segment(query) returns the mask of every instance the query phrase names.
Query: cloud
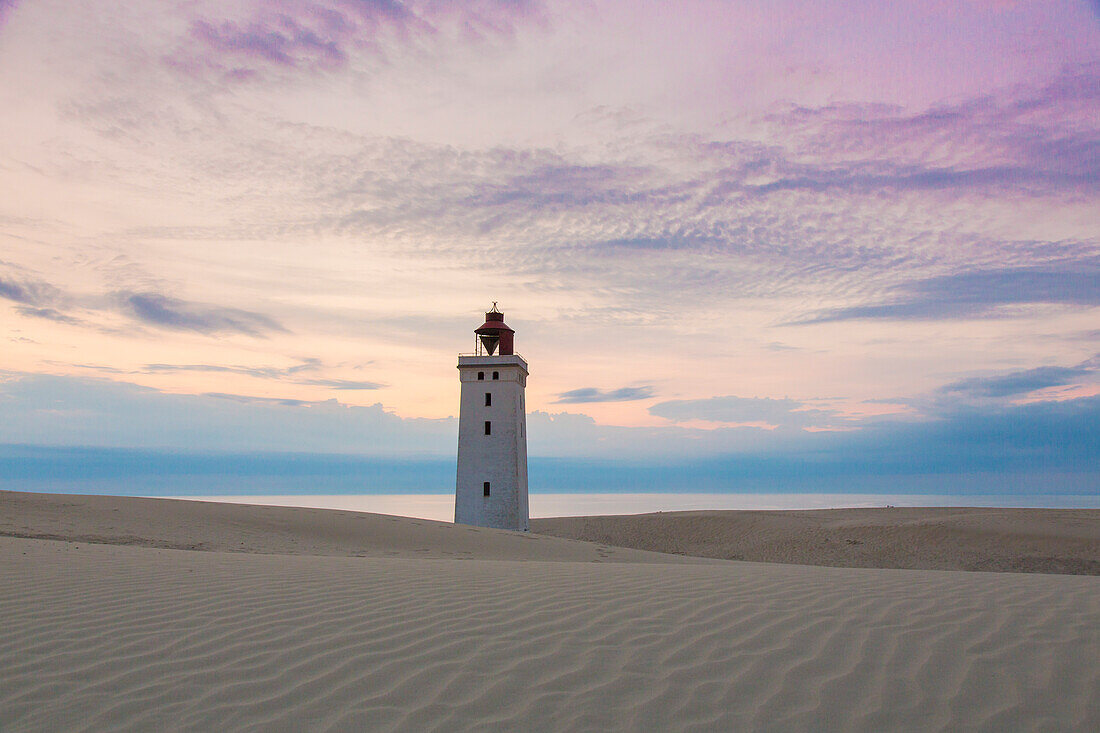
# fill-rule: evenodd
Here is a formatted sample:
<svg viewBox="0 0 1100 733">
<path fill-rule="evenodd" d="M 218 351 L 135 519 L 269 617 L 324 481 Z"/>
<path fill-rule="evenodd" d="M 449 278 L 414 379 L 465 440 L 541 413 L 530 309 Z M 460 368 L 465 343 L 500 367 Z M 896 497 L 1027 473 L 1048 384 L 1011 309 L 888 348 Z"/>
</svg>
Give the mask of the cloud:
<svg viewBox="0 0 1100 733">
<path fill-rule="evenodd" d="M 818 314 L 802 322 L 858 318 L 927 318 L 992 315 L 998 304 L 1095 301 L 1096 239 L 1091 235 L 1012 239 L 974 227 L 974 218 L 986 203 L 1000 207 L 1049 199 L 1051 212 L 1094 195 L 1100 176 L 1100 132 L 1081 109 L 1093 109 L 1100 98 L 1100 66 L 1073 67 L 1046 85 L 1024 86 L 915 113 L 863 103 L 791 109 L 773 114 L 770 144 L 626 127 L 600 157 L 560 148 L 466 150 L 407 141 L 365 142 L 354 166 L 318 161 L 319 197 L 332 205 L 313 225 L 345 235 L 401 238 L 405 251 L 426 259 L 455 259 L 488 269 L 504 265 L 516 280 L 538 278 L 547 288 L 581 290 L 626 312 L 660 313 L 690 303 L 786 297 L 848 301 L 857 305 Z M 885 211 L 885 187 L 906 195 Z M 951 287 L 981 289 L 973 303 Z M 898 295 L 896 302 L 866 301 L 887 291 Z M 387 174 L 396 160 L 409 175 Z"/>
<path fill-rule="evenodd" d="M 320 360 L 315 358 L 309 358 L 296 365 L 289 367 L 246 366 L 238 365 L 186 364 L 166 364 L 158 363 L 145 365 L 141 371 L 148 373 L 194 372 L 232 373 L 261 378 L 272 379 L 286 377 L 306 371 L 317 370 L 323 366 Z"/>
<path fill-rule="evenodd" d="M 45 282 L 27 279 L 18 279 L 10 277 L 0 277 L 0 297 L 9 300 L 31 306 L 39 306 L 53 303 L 57 300 L 60 294 L 57 288 Z"/>
<path fill-rule="evenodd" d="M 289 407 L 317 407 L 325 405 L 326 403 L 337 404 L 335 400 L 327 401 L 319 401 L 288 398 L 276 398 L 221 392 L 207 392 L 196 396 L 203 398 L 211 398 L 221 400 L 226 400 L 243 404 L 254 405 L 263 405 Z"/>
<path fill-rule="evenodd" d="M 64 293 L 53 285 L 44 281 L 28 277 L 9 276 L 0 278 L 0 297 L 21 304 L 15 307 L 15 311 L 26 317 L 48 320 L 68 325 L 82 325 L 84 322 L 59 310 L 68 300 Z"/>
<path fill-rule="evenodd" d="M 561 163 L 540 165 L 529 171 L 520 171 L 500 183 L 487 182 L 463 201 L 468 205 L 489 208 L 507 207 L 511 208 L 574 209 L 597 204 L 614 205 L 630 204 L 650 200 L 650 192 L 634 190 L 645 169 L 627 165 L 581 165 Z"/>
<path fill-rule="evenodd" d="M 228 308 L 184 301 L 155 293 L 124 293 L 118 294 L 124 310 L 129 314 L 145 324 L 166 329 L 195 331 L 207 335 L 226 332 L 261 337 L 273 332 L 287 333 L 286 329 L 274 320 L 261 314 L 234 308 Z"/>
<path fill-rule="evenodd" d="M 388 30 L 398 37 L 407 36 L 417 19 L 403 4 L 387 0 L 355 2 L 277 2 L 258 5 L 248 19 L 198 18 L 192 20 L 186 39 L 175 52 L 167 56 L 166 61 L 171 68 L 198 76 L 214 72 L 222 81 L 237 82 L 257 80 L 280 70 L 296 70 L 313 73 L 338 70 L 346 66 L 349 56 L 357 52 L 377 55 L 382 52 L 381 35 Z"/>
<path fill-rule="evenodd" d="M 215 24 L 202 20 L 195 21 L 190 28 L 191 40 L 212 54 L 239 61 L 269 62 L 277 65 L 325 69 L 342 66 L 346 60 L 346 53 L 340 46 L 338 41 L 346 25 L 342 16 L 332 13 L 320 19 L 320 25 L 326 26 L 330 37 L 324 37 L 318 31 L 303 25 L 291 16 L 281 14 L 265 22 L 254 21 L 242 26 L 230 20 Z"/>
<path fill-rule="evenodd" d="M 165 329 L 194 331 L 205 334 L 236 333 L 259 337 L 273 332 L 288 333 L 283 326 L 268 316 L 245 310 L 185 301 L 152 292 L 129 292 L 123 291 L 106 300 L 107 306 L 101 298 L 89 299 L 90 311 L 118 309 L 124 314 L 145 324 Z M 78 299 L 41 280 L 9 277 L 0 278 L 0 297 L 22 304 L 15 309 L 22 315 L 72 325 L 86 325 L 85 321 L 69 315 L 60 310 L 61 306 Z M 168 370 L 168 365 L 154 365 L 155 369 Z M 228 370 L 228 368 L 210 367 L 208 370 Z"/>
<path fill-rule="evenodd" d="M 386 64 L 403 51 L 422 51 L 431 44 L 454 40 L 475 44 L 491 38 L 510 38 L 518 24 L 546 22 L 538 3 L 521 0 L 482 0 L 474 2 L 446 3 L 388 0 L 303 0 L 296 2 L 279 1 L 259 4 L 248 19 L 200 18 L 192 19 L 186 42 L 166 59 L 170 67 L 194 75 L 216 72 L 224 82 L 252 81 L 289 69 L 313 74 L 343 70 L 353 58 Z"/>
<path fill-rule="evenodd" d="M 578 487 L 662 490 L 770 490 L 959 493 L 1047 492 L 1094 495 L 1100 488 L 1100 395 L 1056 402 L 941 404 L 939 413 L 920 419 L 874 418 L 844 431 L 769 430 L 747 427 L 701 430 L 679 426 L 637 428 L 599 425 L 586 415 L 533 412 L 528 417 L 532 475 L 542 489 L 574 490 Z M 106 380 L 6 374 L 0 380 L 0 435 L 1 475 L 26 477 L 33 470 L 42 490 L 68 490 L 100 475 L 104 447 L 130 450 L 123 474 L 190 475 L 195 494 L 204 491 L 204 473 L 233 476 L 237 471 L 257 479 L 250 487 L 262 491 L 262 475 L 285 475 L 276 485 L 296 490 L 310 490 L 312 472 L 352 491 L 359 471 L 361 485 L 377 488 L 373 469 L 364 470 L 362 457 L 374 457 L 393 467 L 386 475 L 405 487 L 427 477 L 408 461 L 426 460 L 436 466 L 430 484 L 413 488 L 449 491 L 454 487 L 439 461 L 452 462 L 458 421 L 401 418 L 379 405 L 353 407 L 331 400 L 316 402 L 255 398 L 244 395 L 178 395 Z M 781 417 L 797 409 L 778 399 L 779 405 L 751 401 L 719 417 Z M 150 449 L 168 452 L 187 465 L 162 466 L 168 458 L 137 455 Z M 227 454 L 244 451 L 259 452 L 245 460 Z M 69 458 L 55 456 L 64 445 L 71 449 Z M 137 480 L 129 491 L 149 484 Z M 79 459 L 71 451 L 90 451 Z"/>
<path fill-rule="evenodd" d="M 797 106 L 777 111 L 767 118 L 786 146 L 812 156 L 797 167 L 785 166 L 775 182 L 762 184 L 766 189 L 852 187 L 887 186 L 910 190 L 1024 188 L 1046 193 L 1052 190 L 1094 191 L 1100 181 L 1100 135 L 1089 112 L 1099 100 L 1100 62 L 1064 66 L 1061 72 L 1043 83 L 1002 88 L 986 94 L 913 112 L 879 104 L 837 103 L 814 108 Z"/>
<path fill-rule="evenodd" d="M 1092 260 L 1071 268 L 1035 267 L 972 271 L 935 277 L 898 286 L 893 302 L 854 306 L 826 311 L 792 322 L 796 324 L 811 324 L 864 319 L 923 320 L 993 317 L 1003 315 L 999 307 L 1041 304 L 1055 304 L 1091 307 L 1100 306 L 1100 267 Z"/>
<path fill-rule="evenodd" d="M 194 364 L 165 364 L 155 363 L 145 365 L 141 371 L 148 373 L 199 372 L 224 373 L 231 373 L 264 378 L 271 378 L 285 375 L 288 370 L 272 367 L 253 367 L 229 365 Z"/>
<path fill-rule="evenodd" d="M 836 411 L 809 408 L 803 403 L 791 399 L 751 398 L 732 396 L 720 396 L 703 399 L 666 401 L 652 406 L 647 411 L 652 415 L 669 419 L 678 422 L 696 420 L 718 423 L 756 423 L 761 422 L 784 427 L 826 426 L 837 421 Z"/>
<path fill-rule="evenodd" d="M 20 0 L 0 0 L 0 27 L 2 27 L 7 17 L 15 8 Z"/>
<path fill-rule="evenodd" d="M 1095 255 L 1096 239 L 1079 224 L 1085 215 L 1060 210 L 1095 195 L 1100 134 L 1085 110 L 1096 109 L 1100 65 L 1073 66 L 1048 83 L 1024 85 L 923 110 L 858 103 L 784 107 L 745 122 L 763 130 L 760 142 L 710 126 L 708 134 L 680 132 L 652 121 L 617 123 L 613 118 L 571 130 L 586 136 L 584 145 L 488 144 L 482 146 L 424 142 L 437 136 L 363 134 L 250 116 L 238 135 L 220 126 L 203 147 L 185 138 L 175 181 L 160 183 L 179 186 L 187 176 L 214 177 L 236 192 L 231 226 L 139 227 L 129 236 L 175 239 L 251 239 L 276 242 L 320 235 L 371 241 L 372 253 L 416 260 L 426 273 L 459 264 L 473 271 L 506 273 L 509 286 L 583 295 L 589 304 L 626 318 L 664 319 L 679 308 L 722 308 L 736 301 L 822 303 L 841 306 L 806 317 L 784 312 L 776 320 L 939 317 L 931 294 L 905 293 L 906 283 L 998 268 L 1069 269 Z M 358 28 L 341 49 L 352 49 L 371 34 L 351 6 L 334 2 L 290 6 L 268 5 L 256 11 L 264 27 L 293 40 L 296 27 L 326 23 L 316 9 L 330 9 Z M 1042 200 L 1058 224 L 1056 237 L 1029 232 L 1017 242 L 989 223 L 1019 203 L 1032 207 Z M 272 50 L 249 50 L 258 68 L 276 73 L 313 64 L 307 48 L 286 63 Z M 466 12 L 412 4 L 400 6 L 435 27 L 459 22 Z M 187 119 L 166 121 L 157 134 L 171 137 L 213 122 Z M 386 39 L 401 23 L 373 6 L 366 6 Z M 112 131 L 135 114 L 108 108 L 98 126 Z M 202 51 L 229 69 L 238 50 Z M 245 33 L 252 15 L 241 19 L 204 21 L 215 27 L 224 22 Z M 418 48 L 417 30 L 407 40 L 391 39 Z M 279 14 L 288 15 L 297 26 L 280 26 Z M 883 292 L 899 295 L 897 302 L 881 300 Z"/>
<path fill-rule="evenodd" d="M 558 395 L 557 403 L 587 403 L 632 401 L 648 399 L 653 396 L 652 386 L 640 386 L 638 387 L 625 387 L 612 390 L 602 390 L 595 388 L 583 388 L 571 390 Z"/>
<path fill-rule="evenodd" d="M 367 455 L 452 455 L 457 438 L 457 421 L 451 418 L 438 419 L 402 418 L 378 404 L 363 407 L 347 405 L 333 399 L 321 401 L 260 397 L 230 393 L 214 393 L 199 395 L 171 394 L 134 384 L 103 379 L 0 373 L 0 444 L 65 445 L 219 451 L 304 451 L 322 453 L 346 452 Z"/>
<path fill-rule="evenodd" d="M 376 390 L 387 386 L 376 382 L 356 380 L 336 379 L 307 379 L 305 380 L 297 380 L 298 383 L 303 384 L 326 387 L 339 390 Z"/>
<path fill-rule="evenodd" d="M 80 325 L 84 323 L 81 320 L 62 313 L 53 308 L 38 308 L 21 306 L 16 308 L 17 312 L 30 317 L 40 318 L 70 325 Z"/>
<path fill-rule="evenodd" d="M 755 194 L 766 194 L 782 191 L 805 191 L 824 193 L 838 189 L 846 192 L 867 194 L 887 189 L 898 191 L 939 191 L 969 189 L 987 189 L 995 187 L 1058 189 L 1069 187 L 1095 187 L 1098 181 L 1094 171 L 1045 171 L 1023 166 L 998 166 L 967 169 L 887 165 L 881 163 L 876 166 L 861 164 L 839 169 L 820 168 L 802 176 L 785 177 L 764 184 L 743 186 L 741 190 Z"/>
<path fill-rule="evenodd" d="M 1073 384 L 1088 376 L 1100 372 L 1100 355 L 1073 367 L 1045 366 L 993 376 L 970 377 L 942 386 L 939 391 L 946 393 L 956 393 L 976 397 L 998 398 L 1015 396 L 1029 393 L 1051 387 Z"/>
<path fill-rule="evenodd" d="M 779 107 L 767 120 L 751 114 L 724 122 L 689 103 L 678 120 L 579 121 L 569 115 L 596 97 L 588 80 L 535 78 L 569 39 L 515 49 L 449 48 L 470 6 L 401 4 L 429 24 L 408 27 L 378 4 L 275 2 L 182 6 L 140 34 L 123 11 L 96 24 L 107 36 L 70 28 L 69 66 L 91 62 L 71 92 L 89 104 L 84 115 L 62 119 L 69 144 L 54 151 L 46 136 L 26 156 L 58 190 L 57 201 L 86 201 L 88 179 L 114 212 L 89 232 L 86 205 L 54 212 L 61 221 L 33 228 L 53 258 L 37 253 L 32 239 L 11 251 L 53 270 L 42 277 L 90 293 L 72 313 L 92 321 L 95 308 L 112 309 L 155 328 L 215 335 L 294 328 L 294 337 L 266 342 L 284 353 L 343 353 L 334 335 L 356 332 L 381 354 L 408 340 L 389 316 L 396 310 L 418 329 L 458 306 L 458 292 L 492 286 L 525 298 L 543 336 L 576 327 L 578 340 L 615 336 L 623 360 L 658 353 L 656 339 L 689 358 L 706 347 L 727 367 L 742 358 L 782 373 L 798 361 L 780 353 L 762 354 L 761 325 L 815 315 L 826 320 L 985 317 L 1025 311 L 1034 302 L 1088 301 L 1098 242 L 1089 225 L 1095 195 L 1097 67 L 1073 67 L 1048 83 L 1019 85 L 925 109 L 858 103 Z M 210 363 L 207 370 L 289 381 L 290 374 L 260 373 L 278 359 L 249 354 L 182 352 L 176 342 L 171 359 Z M 168 35 L 182 30 L 202 79 L 185 78 L 155 63 Z M 856 326 L 844 344 L 822 342 L 824 329 L 799 329 L 796 344 L 814 361 L 823 347 L 859 352 L 872 326 Z M 334 389 L 397 382 L 380 372 L 308 372 Z M 210 81 L 217 73 L 239 73 L 276 83 L 243 89 Z M 470 330 L 463 323 L 416 332 L 425 347 Z M 719 374 L 710 374 L 683 398 L 725 394 Z M 482 104 L 504 87 L 514 112 L 500 115 Z M 1042 327 L 1053 333 L 1088 315 L 1060 314 Z M 116 366 L 128 351 L 106 338 L 98 343 Z M 996 346 L 989 332 L 990 362 L 1029 345 Z M 575 17 L 570 31 L 584 44 L 596 37 Z M 949 352 L 929 353 L 928 369 L 943 372 Z M 132 274 L 108 260 L 115 251 L 129 254 Z M 907 375 L 892 376 L 883 396 L 897 396 Z M 943 330 L 945 342 L 958 337 L 967 324 L 949 324 Z M 102 303 L 104 289 L 140 298 Z M 495 125 L 513 129 L 498 138 L 474 132 Z M 67 307 L 45 302 L 18 305 L 67 313 Z M 617 390 L 591 389 L 579 399 L 601 399 Z M 802 406 L 770 416 L 788 425 Z M 589 385 L 622 383 L 594 371 Z M 658 360 L 665 377 L 678 368 L 672 360 Z M 275 292 L 280 311 L 261 295 Z M 435 64 L 437 52 L 456 65 Z"/>
<path fill-rule="evenodd" d="M 1081 368 L 1048 366 L 992 377 L 975 377 L 965 379 L 943 386 L 941 391 L 963 393 L 974 396 L 991 397 L 1005 397 L 1025 394 L 1049 387 L 1069 384 L 1092 371 Z"/>
<path fill-rule="evenodd" d="M 338 390 L 376 390 L 387 386 L 379 382 L 333 378 L 295 378 L 301 373 L 320 370 L 324 365 L 319 359 L 309 358 L 301 363 L 290 367 L 279 367 L 199 364 L 147 364 L 141 371 L 147 373 L 200 372 L 239 374 L 264 379 L 287 381 L 299 384 L 325 387 Z M 217 394 L 211 396 L 232 397 L 231 395 Z"/>
</svg>

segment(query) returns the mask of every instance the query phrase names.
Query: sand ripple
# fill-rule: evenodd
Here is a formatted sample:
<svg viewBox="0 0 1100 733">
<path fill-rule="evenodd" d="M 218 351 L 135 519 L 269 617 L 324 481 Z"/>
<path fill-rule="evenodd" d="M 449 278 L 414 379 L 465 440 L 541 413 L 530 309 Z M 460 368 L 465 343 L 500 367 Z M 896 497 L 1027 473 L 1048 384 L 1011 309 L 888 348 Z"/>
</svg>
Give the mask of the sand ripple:
<svg viewBox="0 0 1100 733">
<path fill-rule="evenodd" d="M 257 555 L 181 551 L 0 538 L 0 726 L 4 731 L 142 729 L 203 730 L 759 730 L 1100 729 L 1100 582 L 1092 577 L 828 568 L 741 563 L 676 565 Z"/>
</svg>

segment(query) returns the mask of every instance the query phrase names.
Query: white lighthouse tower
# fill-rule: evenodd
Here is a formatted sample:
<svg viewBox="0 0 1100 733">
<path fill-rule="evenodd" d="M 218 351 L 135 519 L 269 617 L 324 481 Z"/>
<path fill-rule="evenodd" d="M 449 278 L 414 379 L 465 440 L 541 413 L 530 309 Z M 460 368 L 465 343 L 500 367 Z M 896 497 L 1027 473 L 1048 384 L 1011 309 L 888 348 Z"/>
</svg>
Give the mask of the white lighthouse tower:
<svg viewBox="0 0 1100 733">
<path fill-rule="evenodd" d="M 492 311 L 485 314 L 485 323 L 476 330 L 475 354 L 458 356 L 458 366 L 461 388 L 455 515 L 455 523 L 521 531 L 529 529 L 525 403 L 524 393 L 528 369 L 526 361 L 513 351 L 514 331 L 505 324 L 503 315 L 494 302 Z"/>
</svg>

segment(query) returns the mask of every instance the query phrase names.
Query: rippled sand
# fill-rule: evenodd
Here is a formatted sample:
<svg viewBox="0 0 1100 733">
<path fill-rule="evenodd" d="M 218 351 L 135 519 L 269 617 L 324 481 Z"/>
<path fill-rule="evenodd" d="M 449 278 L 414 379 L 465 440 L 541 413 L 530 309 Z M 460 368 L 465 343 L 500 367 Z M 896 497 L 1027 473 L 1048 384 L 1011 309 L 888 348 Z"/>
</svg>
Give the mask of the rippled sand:
<svg viewBox="0 0 1100 733">
<path fill-rule="evenodd" d="M 1089 576 L 836 568 L 699 560 L 377 515 L 118 499 L 0 494 L 0 575 L 0 730 L 25 730 L 753 730 L 1100 729 L 1100 579 Z M 154 546 L 212 543 L 206 553 Z M 142 535 L 157 516 L 163 538 Z M 31 539 L 48 523 L 52 539 Z"/>
</svg>

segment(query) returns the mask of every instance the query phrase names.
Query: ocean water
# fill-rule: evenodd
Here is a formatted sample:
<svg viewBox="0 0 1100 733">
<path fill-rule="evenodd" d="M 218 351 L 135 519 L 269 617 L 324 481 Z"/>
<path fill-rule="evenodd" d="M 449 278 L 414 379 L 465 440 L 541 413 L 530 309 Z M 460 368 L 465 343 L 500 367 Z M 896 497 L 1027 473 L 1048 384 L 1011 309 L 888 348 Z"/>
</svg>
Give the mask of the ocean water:
<svg viewBox="0 0 1100 733">
<path fill-rule="evenodd" d="M 782 510 L 835 508 L 940 506 L 1055 508 L 1100 508 L 1100 496 L 1074 495 L 1013 496 L 1003 495 L 898 495 L 876 494 L 744 493 L 540 493 L 530 495 L 530 513 L 533 518 L 567 516 L 616 515 L 671 511 L 712 510 Z M 247 504 L 335 509 L 405 516 L 449 522 L 453 520 L 454 494 L 382 494 L 360 495 L 340 494 L 336 495 L 260 495 L 176 496 L 171 498 Z"/>
</svg>

